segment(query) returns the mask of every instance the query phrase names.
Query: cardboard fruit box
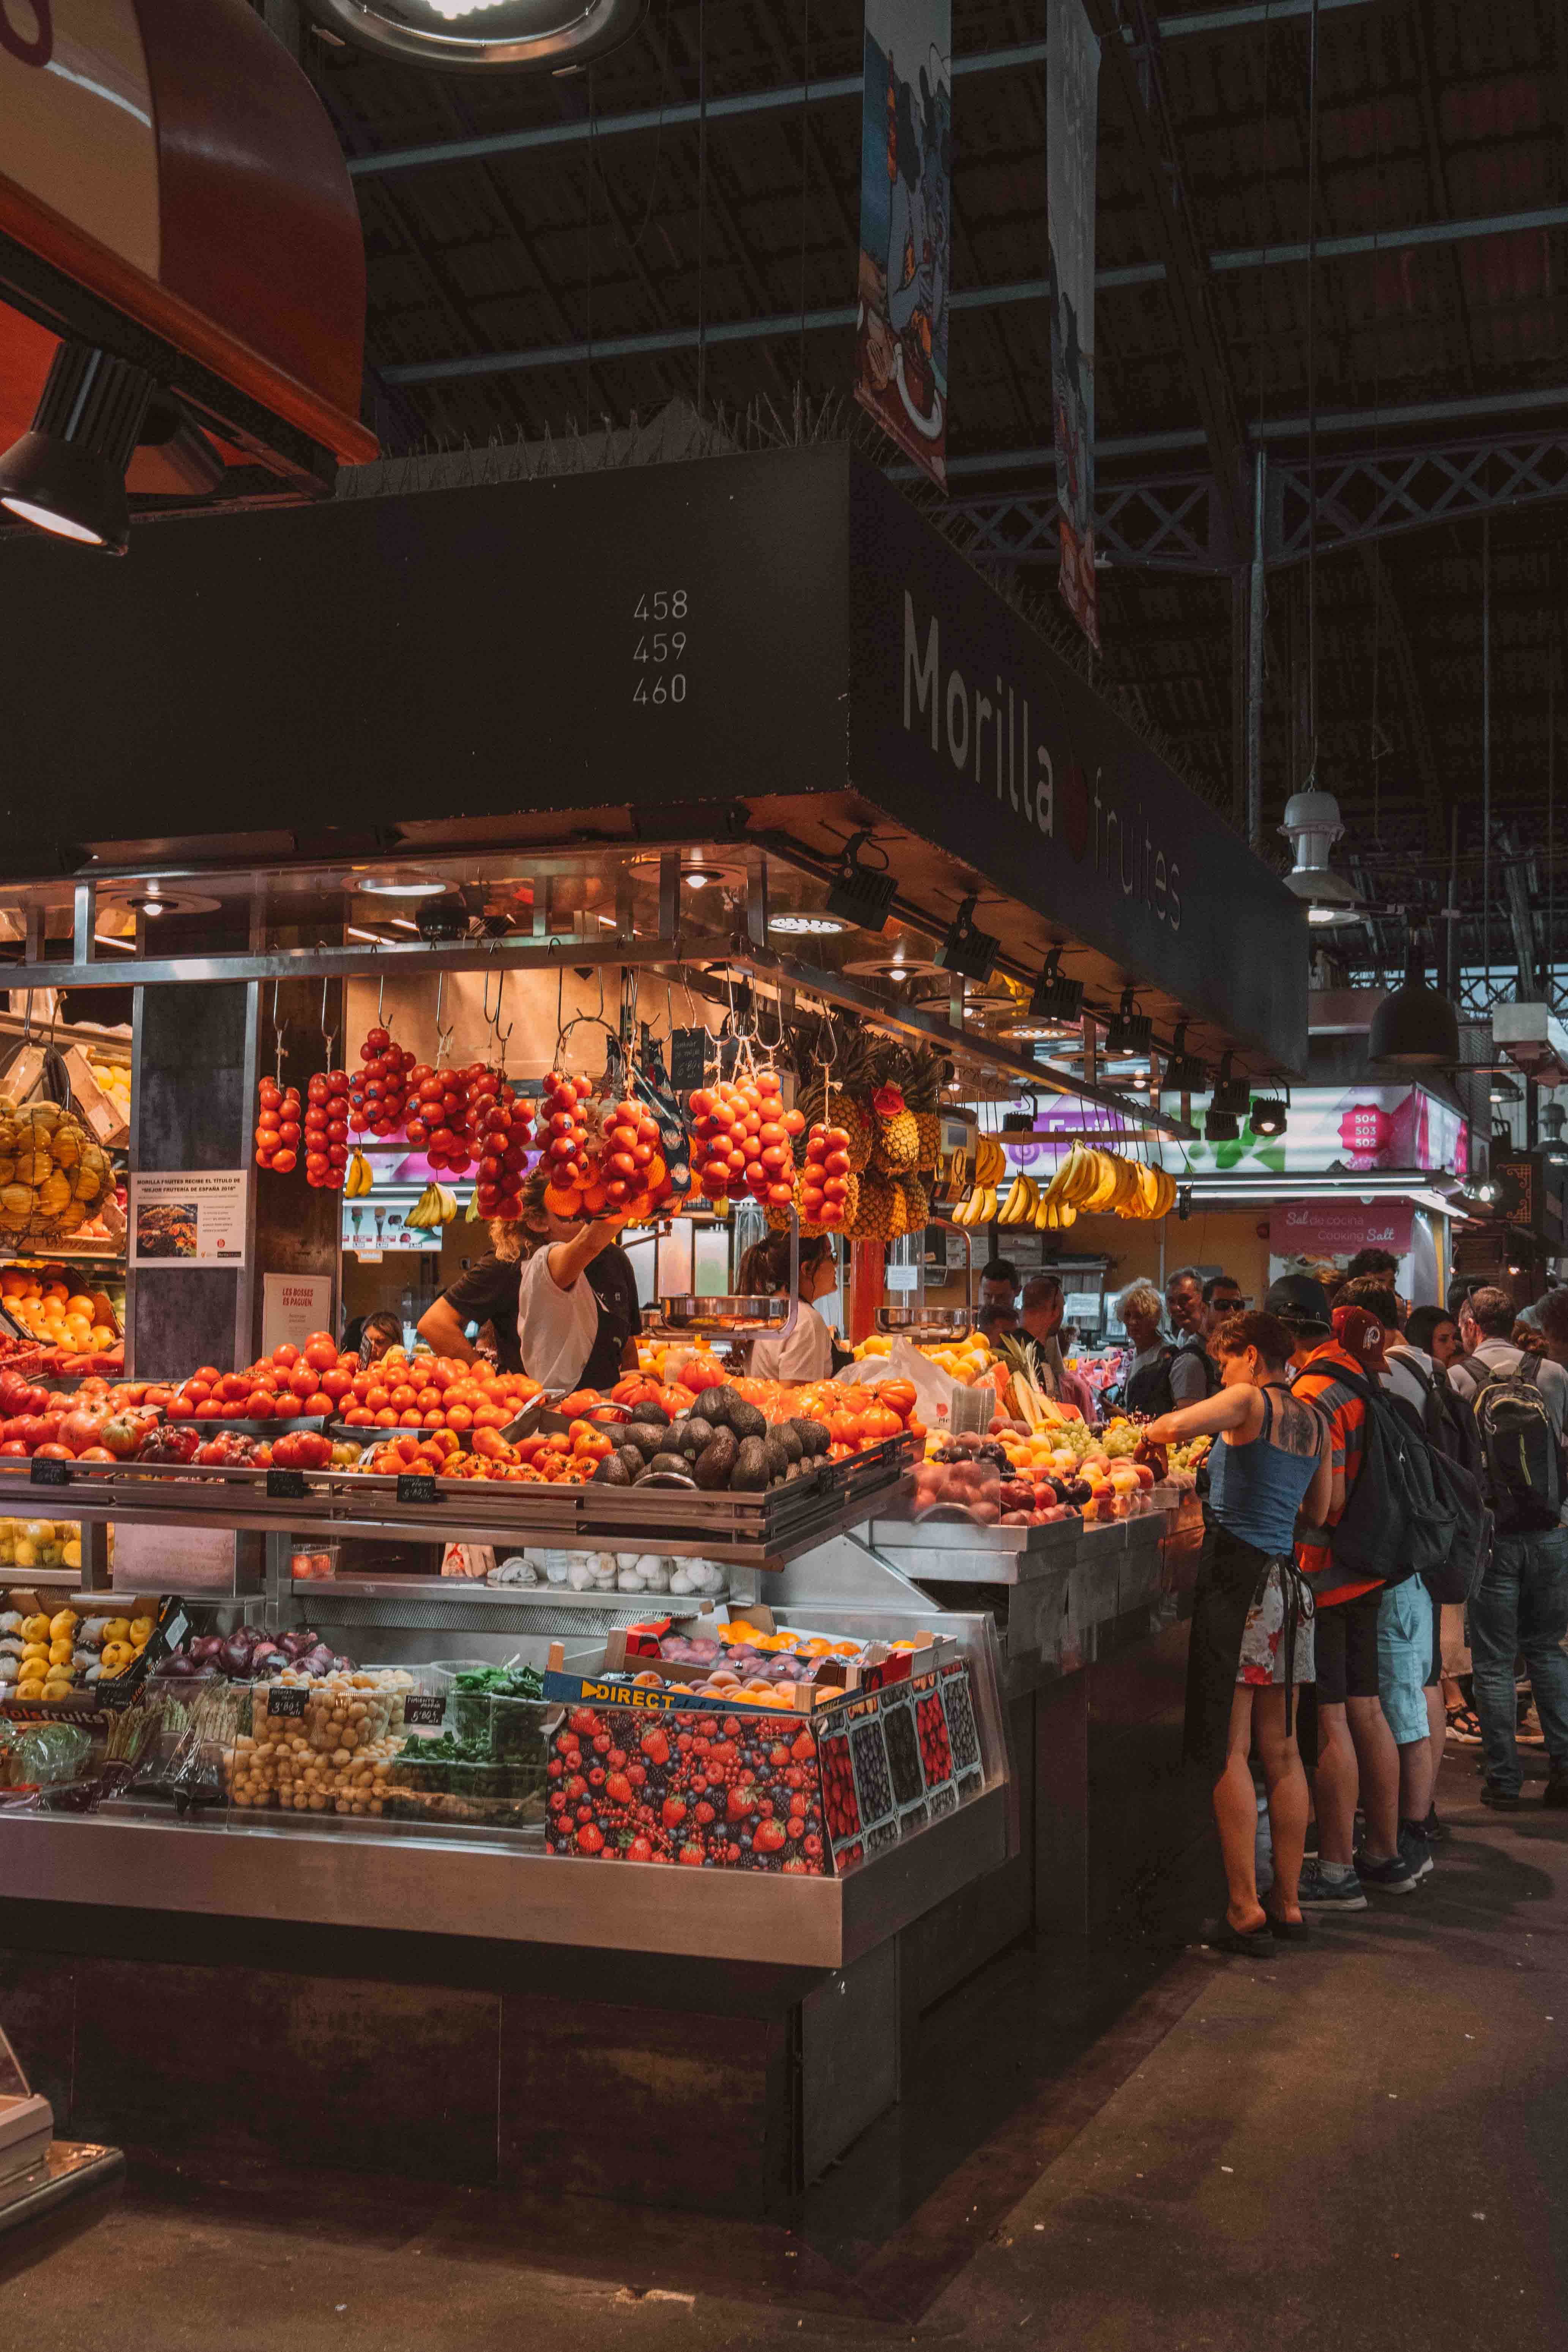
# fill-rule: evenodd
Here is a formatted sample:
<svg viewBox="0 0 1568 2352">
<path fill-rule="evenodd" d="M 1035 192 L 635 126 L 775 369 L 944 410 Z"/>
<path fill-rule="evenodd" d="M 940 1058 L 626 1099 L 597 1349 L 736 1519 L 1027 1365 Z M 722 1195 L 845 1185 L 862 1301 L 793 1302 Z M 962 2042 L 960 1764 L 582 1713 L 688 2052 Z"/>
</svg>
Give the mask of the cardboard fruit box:
<svg viewBox="0 0 1568 2352">
<path fill-rule="evenodd" d="M 546 1844 L 563 1858 L 659 1863 L 802 1875 L 842 1875 L 981 1794 L 986 1780 L 967 1659 L 944 1642 L 945 1659 L 872 1686 L 795 1685 L 795 1702 L 734 1704 L 693 1687 L 671 1662 L 661 1662 L 658 1685 L 634 1682 L 635 1651 L 616 1669 L 587 1675 L 563 1673 L 560 1644 L 552 1645 L 545 1683 L 545 1701 L 563 1706 L 547 1764 Z"/>
</svg>

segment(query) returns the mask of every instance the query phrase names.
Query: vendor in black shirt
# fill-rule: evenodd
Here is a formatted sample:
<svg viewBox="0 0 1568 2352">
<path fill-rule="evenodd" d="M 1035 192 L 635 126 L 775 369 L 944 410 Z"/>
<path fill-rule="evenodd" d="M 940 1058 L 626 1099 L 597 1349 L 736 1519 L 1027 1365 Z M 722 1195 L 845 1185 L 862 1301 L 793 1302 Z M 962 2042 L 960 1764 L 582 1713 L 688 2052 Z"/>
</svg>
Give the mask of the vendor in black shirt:
<svg viewBox="0 0 1568 2352">
<path fill-rule="evenodd" d="M 542 1207 L 542 1183 L 531 1178 L 523 1193 L 524 1218 L 518 1223 L 491 1222 L 491 1252 L 435 1300 L 419 1323 L 418 1335 L 438 1354 L 471 1363 L 479 1360 L 479 1350 L 468 1341 L 464 1327 L 470 1321 L 493 1331 L 500 1370 L 541 1373 L 524 1361 L 518 1332 L 523 1267 L 538 1248 L 577 1242 L 586 1221 L 564 1221 L 552 1216 Z M 587 1386 L 607 1391 L 625 1371 L 637 1370 L 636 1340 L 642 1323 L 633 1269 L 624 1251 L 612 1244 L 593 1255 L 583 1271 L 596 1309 L 596 1329 L 580 1372 L 567 1386 Z"/>
</svg>

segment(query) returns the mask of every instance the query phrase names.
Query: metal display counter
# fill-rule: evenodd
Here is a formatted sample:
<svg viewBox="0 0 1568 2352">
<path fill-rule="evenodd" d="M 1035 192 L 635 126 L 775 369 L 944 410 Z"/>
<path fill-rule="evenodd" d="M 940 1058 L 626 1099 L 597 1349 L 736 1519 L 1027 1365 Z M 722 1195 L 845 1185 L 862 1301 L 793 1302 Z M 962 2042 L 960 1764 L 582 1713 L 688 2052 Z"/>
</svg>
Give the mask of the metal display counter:
<svg viewBox="0 0 1568 2352">
<path fill-rule="evenodd" d="M 761 1590 L 782 1621 L 887 1641 L 940 1629 L 968 1660 L 987 1769 L 982 1794 L 840 1877 L 591 1864 L 545 1853 L 541 1836 L 232 1811 L 185 1822 L 130 1799 L 82 1818 L 25 1812 L 0 1818 L 0 1878 L 8 1898 L 0 1953 L 0 2008 L 67 2128 L 98 2140 L 418 2173 L 529 2191 L 542 2186 L 719 2210 L 778 2212 L 902 2092 L 921 2013 L 1022 1931 L 1039 1925 L 1079 1933 L 1130 1884 L 1141 1842 L 1119 1835 L 1108 1858 L 1097 1835 L 1092 1758 L 1112 1730 L 1118 1673 L 1142 1685 L 1144 1799 L 1152 1813 L 1171 1776 L 1171 1717 L 1193 1517 L 1188 1507 L 1084 1529 L 1072 1521 L 1017 1532 L 871 1519 L 771 1571 Z M 607 1626 L 669 1604 L 646 1596 L 512 1590 L 388 1573 L 288 1584 L 279 1538 L 261 1590 L 212 1600 L 218 1612 L 305 1616 L 354 1654 L 395 1665 L 453 1651 L 495 1662 L 563 1641 L 574 1671 L 597 1655 Z M 165 2021 L 126 2070 L 102 2019 L 127 2011 Z M 74 2049 L 69 2080 L 49 2081 L 49 2052 Z"/>
</svg>

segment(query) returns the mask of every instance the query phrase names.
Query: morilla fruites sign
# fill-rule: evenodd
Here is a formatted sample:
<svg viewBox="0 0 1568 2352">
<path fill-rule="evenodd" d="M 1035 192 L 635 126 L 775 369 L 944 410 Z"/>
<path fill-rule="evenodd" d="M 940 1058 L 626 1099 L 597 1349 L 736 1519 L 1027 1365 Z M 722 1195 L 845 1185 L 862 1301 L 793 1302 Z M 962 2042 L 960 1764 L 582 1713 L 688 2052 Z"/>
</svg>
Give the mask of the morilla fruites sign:
<svg viewBox="0 0 1568 2352">
<path fill-rule="evenodd" d="M 850 477 L 851 772 L 858 788 L 919 833 L 969 859 L 978 873 L 1153 986 L 1239 1036 L 1268 1037 L 1289 1067 L 1305 1062 L 1307 940 L 1301 906 L 1219 815 L 1170 769 L 1016 610 L 879 476 L 857 463 Z"/>
</svg>

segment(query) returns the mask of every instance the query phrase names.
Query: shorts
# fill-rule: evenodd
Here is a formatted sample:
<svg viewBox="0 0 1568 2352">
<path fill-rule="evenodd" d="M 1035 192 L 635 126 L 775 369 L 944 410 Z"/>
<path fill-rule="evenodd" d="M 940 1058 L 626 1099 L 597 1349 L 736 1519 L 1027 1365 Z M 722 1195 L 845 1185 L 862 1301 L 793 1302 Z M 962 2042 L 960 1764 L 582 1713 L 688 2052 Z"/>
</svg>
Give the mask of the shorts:
<svg viewBox="0 0 1568 2352">
<path fill-rule="evenodd" d="M 1413 1576 L 1378 1595 L 1377 1642 L 1380 1698 L 1396 1745 L 1405 1746 L 1426 1741 L 1429 1736 L 1424 1682 L 1432 1655 L 1434 1611 L 1430 1593 L 1419 1576 Z"/>
<path fill-rule="evenodd" d="M 1379 1698 L 1379 1614 L 1382 1587 L 1353 1599 L 1318 1609 L 1315 1621 L 1315 1649 L 1318 1705 L 1343 1706 L 1348 1698 Z"/>
</svg>

